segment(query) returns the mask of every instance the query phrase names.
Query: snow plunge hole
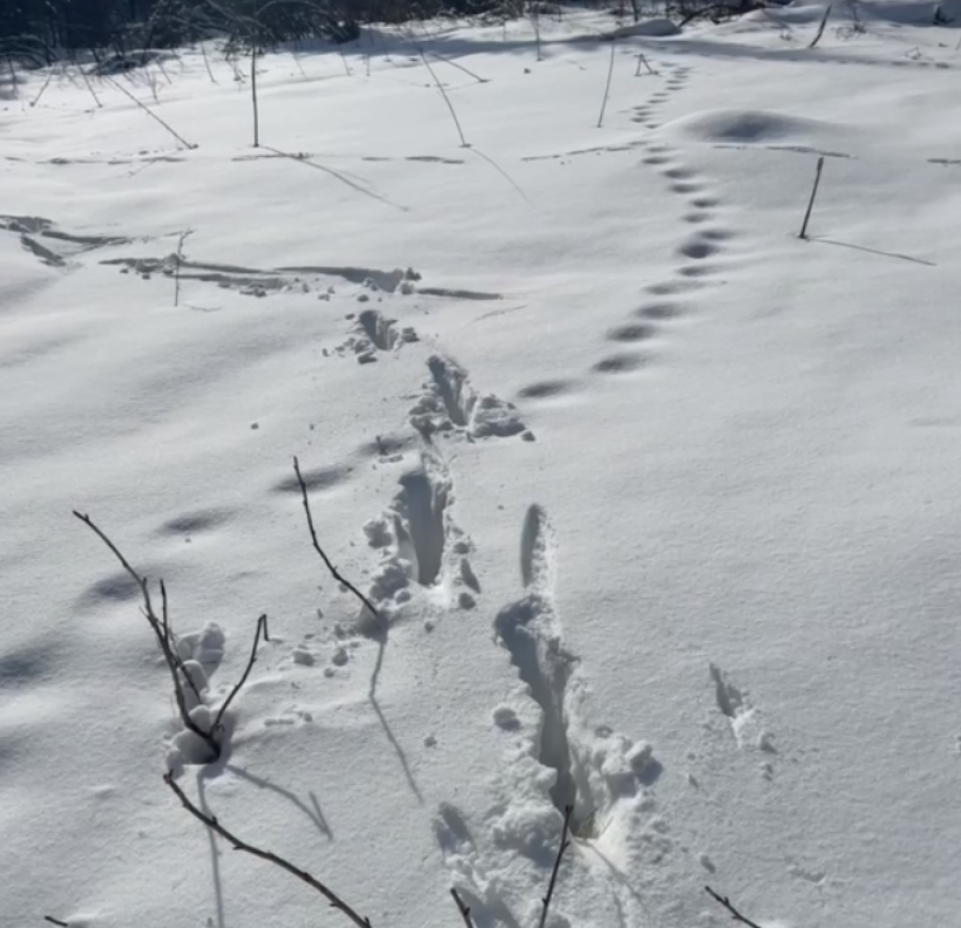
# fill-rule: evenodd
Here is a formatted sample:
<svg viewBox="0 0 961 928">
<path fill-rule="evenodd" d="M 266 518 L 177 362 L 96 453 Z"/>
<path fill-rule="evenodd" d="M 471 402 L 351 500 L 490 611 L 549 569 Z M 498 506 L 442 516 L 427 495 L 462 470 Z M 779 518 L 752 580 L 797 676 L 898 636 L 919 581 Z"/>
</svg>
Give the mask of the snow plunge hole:
<svg viewBox="0 0 961 928">
<path fill-rule="evenodd" d="M 388 351 L 394 348 L 398 341 L 399 336 L 395 329 L 393 320 L 389 320 L 376 310 L 366 310 L 360 313 L 358 320 L 361 327 L 370 342 L 379 350 Z"/>
<path fill-rule="evenodd" d="M 441 572 L 445 542 L 444 516 L 448 500 L 447 487 L 432 482 L 426 473 L 419 471 L 403 476 L 400 481 L 403 489 L 397 500 L 399 518 L 397 528 L 402 554 L 414 564 L 417 581 L 423 586 L 431 586 L 436 582 Z"/>
<path fill-rule="evenodd" d="M 543 711 L 538 758 L 541 764 L 556 771 L 557 777 L 550 791 L 551 801 L 562 814 L 568 804 L 576 807 L 571 823 L 572 829 L 576 834 L 581 824 L 578 813 L 590 812 L 579 804 L 574 761 L 568 737 L 567 718 L 564 701 L 574 658 L 564 651 L 558 638 L 546 638 L 530 625 L 535 622 L 543 604 L 539 596 L 535 594 L 506 608 L 496 618 L 496 627 L 521 680 L 529 687 L 531 696 Z"/>
</svg>

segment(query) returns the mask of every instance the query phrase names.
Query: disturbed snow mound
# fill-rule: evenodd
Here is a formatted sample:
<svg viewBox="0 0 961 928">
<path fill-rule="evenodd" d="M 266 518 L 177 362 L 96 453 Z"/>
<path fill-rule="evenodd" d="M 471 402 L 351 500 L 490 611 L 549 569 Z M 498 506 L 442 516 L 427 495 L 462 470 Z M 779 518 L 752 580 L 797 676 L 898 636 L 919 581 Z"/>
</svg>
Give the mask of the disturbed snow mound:
<svg viewBox="0 0 961 928">
<path fill-rule="evenodd" d="M 637 36 L 660 37 L 672 36 L 680 34 L 681 30 L 674 22 L 665 18 L 655 18 L 635 23 L 628 24 L 615 28 L 603 36 L 610 39 Z"/>
<path fill-rule="evenodd" d="M 789 140 L 796 141 L 809 141 L 825 134 L 827 126 L 819 121 L 786 115 L 770 111 L 726 109 L 698 112 L 674 121 L 671 125 L 689 139 L 714 143 L 760 143 Z"/>
</svg>

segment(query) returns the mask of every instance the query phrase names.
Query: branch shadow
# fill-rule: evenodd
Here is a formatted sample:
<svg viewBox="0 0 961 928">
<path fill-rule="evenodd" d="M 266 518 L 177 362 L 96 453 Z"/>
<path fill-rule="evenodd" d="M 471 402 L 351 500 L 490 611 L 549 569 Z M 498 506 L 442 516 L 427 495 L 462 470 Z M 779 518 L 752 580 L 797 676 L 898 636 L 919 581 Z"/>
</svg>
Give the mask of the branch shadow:
<svg viewBox="0 0 961 928">
<path fill-rule="evenodd" d="M 933 262 L 923 259 L 899 253 L 889 252 L 851 243 L 834 240 L 821 237 L 808 237 L 809 241 L 841 247 L 844 247 L 880 256 L 897 259 L 919 264 L 930 267 L 938 266 Z"/>
<path fill-rule="evenodd" d="M 211 872 L 214 889 L 216 912 L 216 928 L 226 928 L 223 888 L 219 862 L 219 853 L 216 842 L 215 832 L 210 828 L 205 828 L 209 843 L 211 863 Z M 207 815 L 213 815 L 207 803 L 204 788 L 204 780 L 210 777 L 213 772 L 203 767 L 197 772 L 197 787 L 200 810 Z"/>
<path fill-rule="evenodd" d="M 286 799 L 305 814 L 317 827 L 320 832 L 329 840 L 335 839 L 333 833 L 324 815 L 314 792 L 310 791 L 308 795 L 311 802 L 312 808 L 291 791 L 235 765 L 229 763 L 224 765 L 224 769 L 260 788 L 276 793 Z"/>
<path fill-rule="evenodd" d="M 383 664 L 387 641 L 387 634 L 386 629 L 379 629 L 376 635 L 378 647 L 378 652 L 368 691 L 368 697 L 372 707 L 379 720 L 387 738 L 395 752 L 400 763 L 409 786 L 420 804 L 424 804 L 423 796 L 412 773 L 406 754 L 394 734 L 376 698 L 376 691 Z"/>
</svg>

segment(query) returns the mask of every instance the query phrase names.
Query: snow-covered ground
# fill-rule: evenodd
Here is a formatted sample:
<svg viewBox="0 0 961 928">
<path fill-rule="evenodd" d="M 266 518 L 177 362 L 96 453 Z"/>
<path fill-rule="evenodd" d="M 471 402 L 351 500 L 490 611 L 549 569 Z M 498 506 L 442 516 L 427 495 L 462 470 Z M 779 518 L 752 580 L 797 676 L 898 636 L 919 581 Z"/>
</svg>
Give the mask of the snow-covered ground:
<svg viewBox="0 0 961 928">
<path fill-rule="evenodd" d="M 377 927 L 448 928 L 460 919 L 447 891 L 459 888 L 478 927 L 535 928 L 570 797 L 577 836 L 564 860 L 548 923 L 556 928 L 685 928 L 728 924 L 730 916 L 702 890 L 708 883 L 763 926 L 896 928 L 955 924 L 961 903 L 961 377 L 961 137 L 958 28 L 931 26 L 931 3 L 859 3 L 863 34 L 838 5 L 817 48 L 809 49 L 823 6 L 798 2 L 723 25 L 693 25 L 674 37 L 596 38 L 615 21 L 601 14 L 541 17 L 541 61 L 530 23 L 367 33 L 356 47 L 277 52 L 258 60 L 261 147 L 254 149 L 248 59 L 235 71 L 212 46 L 125 76 L 29 73 L 0 100 L 0 590 L 0 924 L 27 928 L 49 914 L 76 928 L 301 928 L 349 923 L 294 877 L 209 837 L 160 779 L 173 764 L 183 789 L 239 835 L 320 876 Z M 146 576 L 166 579 L 172 623 L 209 674 L 209 704 L 221 702 L 246 667 L 258 614 L 269 613 L 270 637 L 233 707 L 228 755 L 208 767 L 186 763 L 168 676 L 131 580 L 71 509 L 89 513 Z M 312 551 L 292 462 L 299 455 L 323 549 L 375 604 L 388 628 L 380 635 Z M 826 161 L 807 242 L 797 237 L 820 154 Z M 132 94 L 194 147 L 181 144 L 126 94 Z M 439 81 L 470 147 L 463 147 Z"/>
</svg>

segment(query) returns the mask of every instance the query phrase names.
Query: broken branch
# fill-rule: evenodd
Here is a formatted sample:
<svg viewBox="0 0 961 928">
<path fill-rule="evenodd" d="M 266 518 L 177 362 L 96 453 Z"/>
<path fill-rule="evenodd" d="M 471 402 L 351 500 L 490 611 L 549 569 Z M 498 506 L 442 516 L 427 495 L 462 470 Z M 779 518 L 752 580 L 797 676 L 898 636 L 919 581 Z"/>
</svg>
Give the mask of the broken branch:
<svg viewBox="0 0 961 928">
<path fill-rule="evenodd" d="M 202 823 L 228 841 L 235 849 L 267 861 L 294 875 L 325 897 L 332 907 L 342 912 L 359 928 L 372 928 L 369 919 L 360 915 L 326 886 L 306 871 L 297 867 L 285 859 L 275 854 L 244 842 L 221 824 L 215 816 L 206 814 L 191 801 L 175 781 L 172 773 L 163 774 L 164 783 L 173 791 L 187 811 Z"/>
</svg>

